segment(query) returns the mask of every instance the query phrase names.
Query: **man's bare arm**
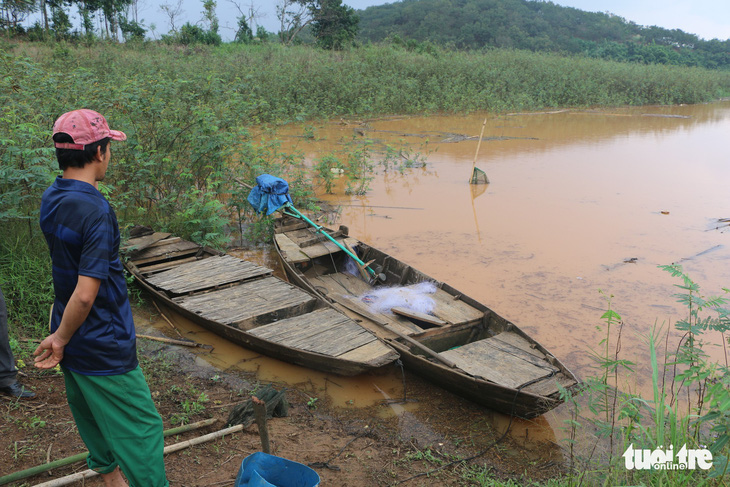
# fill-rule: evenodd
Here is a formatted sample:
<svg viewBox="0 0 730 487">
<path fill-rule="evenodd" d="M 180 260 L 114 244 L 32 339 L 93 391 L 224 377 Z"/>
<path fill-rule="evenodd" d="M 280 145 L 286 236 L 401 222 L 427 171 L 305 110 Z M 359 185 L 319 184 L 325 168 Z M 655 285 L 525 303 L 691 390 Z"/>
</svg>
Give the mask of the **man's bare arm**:
<svg viewBox="0 0 730 487">
<path fill-rule="evenodd" d="M 55 332 L 44 339 L 35 351 L 35 367 L 43 369 L 54 368 L 62 359 L 64 349 L 73 335 L 80 327 L 86 319 L 95 301 L 101 283 L 100 279 L 79 275 L 77 285 L 66 307 L 59 326 Z"/>
</svg>

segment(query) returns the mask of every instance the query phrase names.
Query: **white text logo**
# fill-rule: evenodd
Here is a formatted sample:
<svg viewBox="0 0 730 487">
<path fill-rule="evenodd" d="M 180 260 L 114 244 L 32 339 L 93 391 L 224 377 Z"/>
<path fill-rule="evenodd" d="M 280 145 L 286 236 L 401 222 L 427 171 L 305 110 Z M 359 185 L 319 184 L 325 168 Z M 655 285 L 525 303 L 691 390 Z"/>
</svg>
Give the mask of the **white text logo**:
<svg viewBox="0 0 730 487">
<path fill-rule="evenodd" d="M 661 447 L 654 450 L 642 449 L 634 449 L 632 443 L 624 453 L 625 463 L 626 469 L 649 470 L 649 469 L 660 470 L 692 470 L 698 468 L 706 470 L 712 468 L 712 453 L 706 449 L 687 449 L 686 444 L 675 454 L 672 446 L 667 450 L 662 450 Z"/>
</svg>

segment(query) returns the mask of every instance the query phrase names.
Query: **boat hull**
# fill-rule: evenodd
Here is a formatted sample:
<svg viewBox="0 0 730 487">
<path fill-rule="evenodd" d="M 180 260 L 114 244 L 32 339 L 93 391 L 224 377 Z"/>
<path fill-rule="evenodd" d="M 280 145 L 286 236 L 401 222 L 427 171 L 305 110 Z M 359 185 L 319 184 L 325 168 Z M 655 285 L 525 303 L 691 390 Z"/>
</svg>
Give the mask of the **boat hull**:
<svg viewBox="0 0 730 487">
<path fill-rule="evenodd" d="M 225 279 L 223 271 L 210 277 L 213 281 L 203 289 L 190 292 L 170 292 L 171 285 L 159 283 L 165 279 L 162 273 L 176 271 L 182 276 L 184 267 L 195 265 L 205 267 L 204 259 L 223 255 L 210 249 L 186 247 L 184 256 L 173 252 L 161 253 L 159 259 L 148 257 L 132 243 L 128 246 L 134 248 L 124 265 L 137 281 L 156 301 L 196 324 L 240 346 L 282 361 L 333 374 L 351 376 L 375 370 L 394 361 L 399 356 L 391 347 L 383 347 L 376 337 L 368 338 L 367 333 L 359 333 L 361 343 L 369 343 L 359 348 L 352 344 L 353 351 L 334 356 L 278 342 L 281 331 L 277 336 L 275 327 L 280 323 L 282 328 L 286 325 L 289 334 L 297 332 L 298 322 L 315 329 L 321 317 L 326 316 L 347 328 L 351 334 L 358 331 L 355 322 L 344 323 L 334 315 L 341 315 L 319 296 L 306 292 L 273 276 L 270 269 L 257 270 L 253 276 L 236 281 L 215 283 L 216 278 Z M 219 314 L 215 308 L 234 304 L 240 306 L 257 306 L 261 309 L 255 312 L 241 313 L 235 318 L 217 320 L 209 317 Z M 267 305 L 266 300 L 274 301 L 273 291 L 257 292 L 267 282 L 268 288 L 286 294 L 286 303 L 278 306 Z M 196 268 L 188 279 L 193 286 L 207 278 Z M 319 339 L 312 333 L 312 337 L 298 336 L 299 342 L 315 342 Z M 332 337 L 332 330 L 323 330 L 319 337 Z M 175 286 L 182 286 L 180 277 L 176 275 Z M 323 345 L 316 343 L 309 348 L 324 349 Z M 216 302 L 213 298 L 218 294 L 223 295 Z M 361 359 L 353 360 L 347 358 L 356 355 Z M 182 264 L 176 264 L 175 257 L 179 257 Z M 368 355 L 361 351 L 376 350 Z M 202 301 L 213 301 L 208 303 L 203 306 Z M 295 339 L 289 338 L 287 344 Z M 244 261 L 236 260 L 234 264 Z M 267 334 L 262 333 L 266 328 Z"/>
<path fill-rule="evenodd" d="M 375 282 L 358 282 L 337 268 L 347 258 L 342 250 L 329 246 L 331 253 L 318 257 L 323 252 L 300 247 L 291 244 L 305 239 L 302 228 L 287 220 L 278 220 L 276 232 L 281 236 L 276 239 L 276 250 L 290 282 L 331 302 L 342 311 L 361 322 L 398 351 L 404 364 L 408 369 L 426 380 L 455 394 L 501 413 L 527 418 L 536 417 L 562 404 L 562 390 L 578 388 L 579 381 L 571 371 L 534 339 L 481 303 L 451 287 L 428 276 L 385 253 L 347 235 L 341 237 L 349 246 L 357 248 L 358 257 L 365 263 L 372 263 L 386 278 L 385 286 L 412 286 L 417 283 L 432 282 L 438 287 L 436 297 L 441 300 L 441 319 L 433 318 L 433 323 L 444 323 L 448 326 L 421 329 L 406 322 L 398 316 L 370 312 L 355 295 L 355 289 L 365 294 L 382 286 Z M 431 326 L 417 320 L 411 320 L 422 326 Z M 475 367 L 468 362 L 484 362 Z M 305 259 L 304 253 L 309 254 L 309 260 Z"/>
</svg>

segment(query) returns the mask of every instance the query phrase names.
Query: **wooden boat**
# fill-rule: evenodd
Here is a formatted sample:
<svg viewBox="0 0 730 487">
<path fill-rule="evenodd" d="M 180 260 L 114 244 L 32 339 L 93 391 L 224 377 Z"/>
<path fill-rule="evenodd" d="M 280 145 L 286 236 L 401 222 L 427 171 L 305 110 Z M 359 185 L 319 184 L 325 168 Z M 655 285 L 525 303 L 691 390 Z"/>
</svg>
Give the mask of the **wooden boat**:
<svg viewBox="0 0 730 487">
<path fill-rule="evenodd" d="M 482 304 L 442 282 L 436 280 L 383 252 L 348 235 L 345 226 L 336 232 L 325 228 L 318 232 L 296 218 L 283 217 L 277 221 L 274 234 L 277 251 L 290 281 L 311 292 L 320 294 L 349 316 L 361 323 L 399 351 L 401 359 L 410 370 L 445 389 L 494 410 L 527 418 L 535 417 L 558 406 L 562 401 L 559 388 L 572 389 L 580 382 L 560 361 L 516 326 Z M 389 310 L 375 309 L 368 303 L 375 291 L 390 286 L 393 292 L 400 292 L 426 282 L 433 283 L 431 296 L 433 307 L 429 314 L 398 306 Z M 347 261 L 356 262 L 343 250 L 354 251 L 363 263 L 377 269 L 377 273 L 384 282 L 373 283 L 370 275 L 359 265 L 354 273 L 346 272 Z M 323 238 L 322 231 L 327 231 L 340 245 Z"/>
<path fill-rule="evenodd" d="M 126 256 L 125 267 L 153 297 L 190 320 L 239 345 L 280 360 L 340 375 L 354 375 L 378 368 L 397 359 L 398 354 L 361 325 L 336 310 L 324 299 L 274 276 L 271 269 L 172 236 L 168 233 L 150 233 L 129 238 L 124 248 Z"/>
</svg>

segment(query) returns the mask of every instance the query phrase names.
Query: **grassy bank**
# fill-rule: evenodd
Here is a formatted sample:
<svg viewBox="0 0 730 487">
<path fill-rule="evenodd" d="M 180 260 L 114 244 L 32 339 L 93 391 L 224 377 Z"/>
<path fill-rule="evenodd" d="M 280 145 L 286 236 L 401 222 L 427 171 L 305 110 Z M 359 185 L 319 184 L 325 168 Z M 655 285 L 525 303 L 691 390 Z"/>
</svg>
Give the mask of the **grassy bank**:
<svg viewBox="0 0 730 487">
<path fill-rule="evenodd" d="M 89 46 L 21 44 L 7 49 L 14 56 L 26 56 L 48 71 L 75 78 L 87 70 L 94 72 L 102 92 L 107 81 L 138 81 L 151 77 L 164 83 L 184 78 L 187 93 L 208 96 L 206 101 L 229 104 L 225 93 L 243 94 L 252 105 L 241 113 L 241 122 L 247 124 L 263 121 L 287 121 L 296 118 L 329 117 L 347 114 L 406 114 L 432 112 L 535 110 L 558 107 L 699 103 L 730 94 L 730 73 L 693 68 L 638 65 L 502 49 L 479 52 L 461 52 L 432 49 L 423 53 L 408 51 L 393 45 L 369 46 L 342 52 L 332 52 L 297 46 L 287 48 L 277 44 L 251 45 L 230 44 L 217 47 L 181 47 L 147 44 L 125 46 L 96 44 Z M 223 96 L 211 99 L 207 86 L 211 81 L 222 81 L 227 87 Z M 69 90 L 70 103 L 80 95 Z M 119 91 L 112 89 L 111 98 Z"/>
<path fill-rule="evenodd" d="M 49 134 L 53 122 L 60 113 L 82 106 L 97 108 L 130 137 L 126 143 L 114 145 L 114 159 L 105 190 L 111 195 L 122 223 L 142 222 L 211 244 L 224 243 L 223 230 L 233 214 L 246 219 L 245 189 L 236 181 L 251 183 L 256 175 L 266 171 L 286 177 L 292 184 L 295 201 L 305 206 L 311 201 L 307 174 L 298 156 L 279 152 L 277 143 L 259 144 L 261 132 L 267 125 L 305 119 L 353 115 L 401 114 L 441 112 L 536 110 L 558 107 L 699 103 L 730 95 L 730 73 L 690 68 L 628 64 L 507 50 L 468 53 L 431 50 L 421 54 L 389 45 L 369 46 L 341 53 L 302 47 L 285 48 L 277 44 L 249 45 L 230 44 L 218 47 L 177 47 L 151 43 L 122 45 L 97 43 L 89 44 L 0 44 L 0 66 L 4 74 L 0 80 L 0 164 L 0 221 L 34 220 L 40 195 L 56 172 Z"/>
</svg>

